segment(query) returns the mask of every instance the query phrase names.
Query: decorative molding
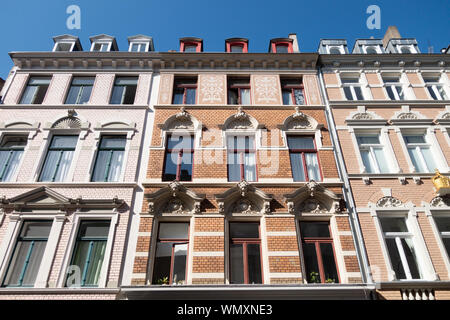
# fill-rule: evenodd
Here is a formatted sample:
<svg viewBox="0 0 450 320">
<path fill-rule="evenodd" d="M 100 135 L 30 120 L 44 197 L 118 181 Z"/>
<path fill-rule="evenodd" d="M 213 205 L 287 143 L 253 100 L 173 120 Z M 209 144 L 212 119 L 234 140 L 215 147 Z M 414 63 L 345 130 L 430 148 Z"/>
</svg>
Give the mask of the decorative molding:
<svg viewBox="0 0 450 320">
<path fill-rule="evenodd" d="M 444 208 L 450 208 L 450 196 L 448 195 L 444 196 L 439 196 L 435 197 L 430 201 L 430 205 L 431 207 Z"/>
<path fill-rule="evenodd" d="M 377 207 L 385 207 L 383 208 L 390 207 L 401 207 L 405 205 L 398 199 L 394 197 L 390 196 L 385 196 L 383 197 L 377 201 L 376 206 Z"/>
</svg>

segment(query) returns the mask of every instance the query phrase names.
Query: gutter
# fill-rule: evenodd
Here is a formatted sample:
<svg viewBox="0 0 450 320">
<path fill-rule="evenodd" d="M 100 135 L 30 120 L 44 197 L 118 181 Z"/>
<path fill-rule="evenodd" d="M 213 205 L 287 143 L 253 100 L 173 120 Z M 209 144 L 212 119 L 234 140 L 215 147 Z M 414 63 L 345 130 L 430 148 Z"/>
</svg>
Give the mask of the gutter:
<svg viewBox="0 0 450 320">
<path fill-rule="evenodd" d="M 349 204 L 349 216 L 350 226 L 352 233 L 355 237 L 356 246 L 355 247 L 358 258 L 358 262 L 361 272 L 363 282 L 373 284 L 373 279 L 372 279 L 369 265 L 359 221 L 356 211 L 356 207 L 350 185 L 349 181 L 349 177 L 345 168 L 343 155 L 340 146 L 333 116 L 328 99 L 327 99 L 321 66 L 318 66 L 318 71 L 321 95 L 324 100 L 326 108 L 325 109 L 325 113 L 330 131 L 332 144 L 335 149 L 334 155 L 340 177 L 344 184 L 343 193 L 345 201 Z"/>
</svg>

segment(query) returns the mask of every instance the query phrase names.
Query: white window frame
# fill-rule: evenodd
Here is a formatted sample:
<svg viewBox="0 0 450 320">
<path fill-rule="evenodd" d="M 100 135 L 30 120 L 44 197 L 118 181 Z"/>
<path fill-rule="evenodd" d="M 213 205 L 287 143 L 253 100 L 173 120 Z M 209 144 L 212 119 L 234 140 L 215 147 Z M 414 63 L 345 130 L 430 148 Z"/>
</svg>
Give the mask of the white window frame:
<svg viewBox="0 0 450 320">
<path fill-rule="evenodd" d="M 364 91 L 362 87 L 360 76 L 359 74 L 356 78 L 352 78 L 352 80 L 357 80 L 357 82 L 345 82 L 346 79 L 350 79 L 350 75 L 346 75 L 345 73 L 341 73 L 340 75 L 341 79 L 342 92 L 344 97 L 349 101 L 361 101 L 366 100 Z M 346 87 L 350 88 L 350 90 L 352 98 L 351 100 L 348 100 L 345 93 L 344 87 Z M 355 87 L 359 87 L 363 100 L 358 99 L 355 89 Z"/>
<path fill-rule="evenodd" d="M 54 45 L 53 50 L 51 51 L 56 52 L 72 52 L 74 49 L 75 45 L 75 41 L 57 41 Z M 60 44 L 71 44 L 71 46 L 69 50 L 67 51 L 58 51 L 56 50 Z"/>
<path fill-rule="evenodd" d="M 225 131 L 223 138 L 224 140 L 223 145 L 225 146 L 226 160 L 225 164 L 228 165 L 228 155 L 229 151 L 228 144 L 228 138 L 236 136 L 248 136 L 254 139 L 254 145 L 255 153 L 254 151 L 255 159 L 255 179 L 253 182 L 259 182 L 258 166 L 259 168 L 258 161 L 258 155 L 260 147 L 260 130 L 246 129 L 239 129 L 235 130 L 229 129 Z M 227 182 L 234 182 L 228 180 L 228 170 L 226 178 Z"/>
<path fill-rule="evenodd" d="M 398 53 L 401 54 L 412 54 L 417 53 L 416 49 L 415 49 L 414 45 L 398 44 L 396 45 Z M 402 48 L 406 48 L 409 49 L 410 53 L 404 53 L 400 50 L 402 50 Z"/>
<path fill-rule="evenodd" d="M 94 41 L 91 46 L 90 52 L 107 52 L 111 51 L 112 42 L 110 41 Z M 96 45 L 101 45 L 101 48 L 103 48 L 103 45 L 107 45 L 107 49 L 106 51 L 98 50 L 94 50 L 95 46 Z"/>
<path fill-rule="evenodd" d="M 383 84 L 386 96 L 389 100 L 395 101 L 400 101 L 407 100 L 406 88 L 405 87 L 404 83 L 402 83 L 401 79 L 401 75 L 398 75 L 398 81 L 396 82 L 385 81 L 385 78 L 390 77 L 397 77 L 397 75 L 390 75 L 384 74 L 386 75 L 382 75 Z M 392 91 L 395 99 L 393 100 L 390 97 L 388 93 L 388 86 Z M 403 99 L 401 99 L 400 94 L 397 90 L 397 87 L 401 87 L 401 92 L 403 96 Z"/>
<path fill-rule="evenodd" d="M 9 216 L 9 223 L 2 243 L 0 247 L 0 281 L 3 283 L 7 271 L 16 245 L 18 236 L 24 222 L 32 220 L 48 220 L 52 221 L 51 229 L 48 238 L 34 286 L 34 288 L 46 288 L 48 283 L 51 268 L 65 220 L 65 215 L 60 213 L 38 214 L 26 214 L 16 213 Z"/>
<path fill-rule="evenodd" d="M 111 223 L 106 246 L 100 275 L 97 288 L 105 288 L 107 284 L 108 272 L 111 263 L 112 249 L 118 222 L 118 213 L 117 209 L 111 209 L 112 213 L 97 213 L 93 209 L 91 213 L 83 213 L 75 212 L 73 216 L 73 222 L 68 245 L 64 256 L 62 265 L 57 282 L 57 288 L 85 288 L 83 287 L 66 287 L 65 284 L 67 277 L 67 270 L 72 259 L 73 254 L 81 221 L 94 220 L 110 220 Z"/>
<path fill-rule="evenodd" d="M 380 149 L 384 152 L 385 149 L 383 143 L 382 145 L 380 134 L 359 132 L 360 133 L 356 133 L 356 137 L 372 136 L 376 135 L 380 143 L 376 144 L 358 144 L 359 150 L 361 155 L 361 151 L 365 149 L 369 151 L 369 156 L 371 164 L 375 170 L 375 172 L 367 172 L 367 169 L 366 172 L 369 173 L 378 173 L 378 174 L 382 173 L 379 167 L 378 163 L 377 158 L 374 152 L 374 149 Z M 387 161 L 387 164 L 389 168 L 389 174 L 391 171 L 391 167 L 390 169 L 389 161 Z"/>
<path fill-rule="evenodd" d="M 417 214 L 413 204 L 409 202 L 402 208 L 376 208 L 373 204 L 370 208 L 371 217 L 373 217 L 377 233 L 380 240 L 382 252 L 384 257 L 388 273 L 388 281 L 413 281 L 438 280 L 438 276 L 435 272 L 432 262 L 425 244 L 423 236 L 417 220 Z M 386 236 L 384 231 L 382 230 L 380 218 L 381 217 L 404 218 L 409 232 L 392 233 L 388 233 L 387 237 L 404 236 L 409 237 L 413 243 L 416 255 L 418 268 L 421 275 L 421 279 L 396 279 L 395 271 L 393 270 L 389 254 L 385 240 Z M 404 268 L 405 272 L 406 275 L 406 268 Z"/>
<path fill-rule="evenodd" d="M 371 53 L 367 53 L 367 49 L 370 48 L 374 48 L 377 54 L 378 54 L 382 53 L 379 45 L 364 45 L 363 48 L 364 53 L 366 54 L 370 54 Z"/>
<path fill-rule="evenodd" d="M 429 91 L 431 89 L 434 93 L 438 100 L 442 101 L 443 100 L 448 100 L 449 98 L 449 94 L 445 84 L 441 79 L 442 79 L 442 77 L 438 75 L 428 74 L 423 74 L 422 72 L 422 76 L 427 93 L 429 99 L 434 100 Z M 448 99 L 444 99 L 438 89 L 437 86 L 441 87 Z M 435 77 L 440 79 L 437 81 L 429 81 L 425 80 L 429 77 Z"/>
<path fill-rule="evenodd" d="M 129 52 L 148 52 L 149 46 L 149 42 L 135 41 L 131 42 L 130 43 L 129 48 Z M 139 50 L 137 51 L 132 51 L 133 45 L 139 45 Z M 144 46 L 145 46 L 144 50 L 141 50 L 143 45 Z"/>
<path fill-rule="evenodd" d="M 446 238 L 450 238 L 450 232 L 445 232 L 444 235 L 440 232 L 434 219 L 436 217 L 450 217 L 450 207 L 438 208 L 432 207 L 427 203 L 422 202 L 426 206 L 425 212 L 426 216 L 427 216 L 433 231 L 440 252 L 447 270 L 447 276 L 450 277 L 450 258 L 449 254 L 446 249 L 442 240 L 442 235 Z"/>
<path fill-rule="evenodd" d="M 7 183 L 16 182 L 23 164 L 24 160 L 25 159 L 27 154 L 30 147 L 31 141 L 33 138 L 35 134 L 35 132 L 15 130 L 13 131 L 0 131 L 0 142 L 2 141 L 5 136 L 22 136 L 27 137 L 27 143 L 24 147 L 24 150 L 15 173 L 14 173 L 9 181 L 1 181 L 0 183 L 0 187 L 2 183 Z"/>
</svg>

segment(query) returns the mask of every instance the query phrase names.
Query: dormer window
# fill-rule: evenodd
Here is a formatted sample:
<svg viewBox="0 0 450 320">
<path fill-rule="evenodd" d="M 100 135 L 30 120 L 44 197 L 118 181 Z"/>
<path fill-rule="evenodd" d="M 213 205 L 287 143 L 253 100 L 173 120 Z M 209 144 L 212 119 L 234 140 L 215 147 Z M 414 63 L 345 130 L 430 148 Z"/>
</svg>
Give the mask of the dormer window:
<svg viewBox="0 0 450 320">
<path fill-rule="evenodd" d="M 59 42 L 57 43 L 56 43 L 53 51 L 56 52 L 69 52 L 73 51 L 74 45 L 75 47 L 75 42 Z"/>
<path fill-rule="evenodd" d="M 202 44 L 202 39 L 196 38 L 184 38 L 180 39 L 180 52 L 202 52 L 203 47 Z"/>
<path fill-rule="evenodd" d="M 270 52 L 275 53 L 291 53 L 293 52 L 292 39 L 272 39 L 271 42 Z"/>
<path fill-rule="evenodd" d="M 371 46 L 366 46 L 365 49 L 366 54 L 376 54 L 380 52 L 376 49 L 379 47 Z"/>
<path fill-rule="evenodd" d="M 401 53 L 408 54 L 412 53 L 409 47 L 407 46 L 402 46 L 401 48 L 400 46 L 400 51 Z"/>
<path fill-rule="evenodd" d="M 103 42 L 95 42 L 92 44 L 91 51 L 96 52 L 106 52 L 110 51 L 110 49 L 111 43 Z"/>
<path fill-rule="evenodd" d="M 131 42 L 129 51 L 132 52 L 144 52 L 148 51 L 147 46 L 148 48 L 148 44 L 144 43 L 140 43 L 136 42 L 137 43 L 132 43 Z"/>
<path fill-rule="evenodd" d="M 239 38 L 232 38 L 226 40 L 226 46 L 225 48 L 227 53 L 247 53 L 248 51 L 248 41 L 247 39 Z"/>
<path fill-rule="evenodd" d="M 145 52 L 154 51 L 153 41 L 152 37 L 151 37 L 144 35 L 134 35 L 136 36 L 132 36 L 128 37 L 129 48 L 128 51 L 131 52 Z"/>
<path fill-rule="evenodd" d="M 339 45 L 339 47 L 335 46 L 327 48 L 329 49 L 329 54 L 342 54 L 343 52 L 342 53 L 342 49 Z"/>
<path fill-rule="evenodd" d="M 82 51 L 81 43 L 80 42 L 78 38 L 78 37 L 70 35 L 60 35 L 62 36 L 57 36 L 53 38 L 53 39 L 55 43 L 52 51 L 55 52 L 67 52 L 78 51 Z"/>
</svg>

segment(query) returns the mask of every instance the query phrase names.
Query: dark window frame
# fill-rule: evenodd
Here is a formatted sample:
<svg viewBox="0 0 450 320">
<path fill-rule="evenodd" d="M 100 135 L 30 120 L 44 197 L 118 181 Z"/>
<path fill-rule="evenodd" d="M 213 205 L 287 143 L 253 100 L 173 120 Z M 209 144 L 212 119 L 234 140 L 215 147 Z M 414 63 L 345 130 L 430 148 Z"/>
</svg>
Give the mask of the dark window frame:
<svg viewBox="0 0 450 320">
<path fill-rule="evenodd" d="M 295 96 L 295 90 L 301 90 L 304 100 L 304 104 L 302 105 L 306 105 L 308 104 L 307 100 L 303 83 L 295 84 L 293 84 L 285 83 L 290 80 L 288 79 L 281 79 L 281 84 L 282 94 L 284 90 L 285 91 L 288 91 L 289 89 L 292 99 L 292 101 L 295 103 L 292 105 L 298 105 Z M 283 103 L 284 105 L 284 100 Z"/>
<path fill-rule="evenodd" d="M 327 283 L 325 277 L 324 267 L 322 257 L 322 253 L 320 247 L 320 243 L 327 243 L 331 245 L 333 251 L 334 261 L 336 269 L 337 278 L 334 283 L 341 283 L 340 275 L 339 271 L 338 264 L 335 247 L 334 246 L 330 223 L 329 221 L 319 221 L 299 220 L 299 230 L 302 248 L 303 261 L 305 259 L 303 253 L 303 243 L 313 243 L 315 246 L 315 252 L 318 266 L 319 270 L 319 274 L 321 282 L 319 283 Z M 308 223 L 327 224 L 329 233 L 329 237 L 304 237 L 300 230 L 302 230 L 301 225 L 303 223 Z M 306 270 L 305 271 L 305 280 L 308 276 Z"/>
<path fill-rule="evenodd" d="M 254 154 L 255 164 L 255 178 L 254 182 L 258 181 L 258 166 L 257 155 L 256 140 L 254 135 L 242 135 L 238 134 L 240 135 L 231 135 L 227 136 L 227 138 L 232 136 L 233 137 L 242 137 L 240 136 L 246 137 L 253 138 L 253 140 L 254 148 L 237 149 L 235 144 L 234 149 L 229 149 L 227 144 L 227 179 L 230 183 L 230 170 L 228 160 L 228 154 L 232 153 L 234 154 L 238 153 L 239 154 L 240 168 L 240 181 L 245 180 L 245 161 L 244 154 L 248 153 L 248 154 L 252 153 Z"/>
<path fill-rule="evenodd" d="M 237 90 L 238 98 L 237 103 L 238 101 L 237 105 L 242 105 L 241 90 L 246 89 L 250 90 L 249 91 L 249 97 L 250 101 L 249 106 L 251 103 L 252 97 L 250 79 L 248 78 L 242 78 L 242 83 L 240 78 L 229 78 L 228 80 L 227 78 L 228 85 L 227 104 L 231 104 L 229 100 L 229 94 L 230 90 Z"/>
<path fill-rule="evenodd" d="M 121 135 L 105 134 L 100 137 L 100 139 L 97 150 L 93 169 L 92 170 L 91 178 L 91 182 L 109 182 L 108 178 L 110 171 L 111 166 L 111 162 L 114 151 L 123 151 L 125 156 L 126 147 L 127 141 L 127 136 L 125 135 Z M 95 169 L 96 169 L 99 157 L 100 151 L 110 151 L 110 155 L 106 166 L 107 170 L 105 176 L 106 174 L 105 180 L 99 181 L 93 181 L 94 177 Z M 109 137 L 115 138 L 122 137 L 125 141 L 125 146 L 123 147 L 102 147 L 102 140 L 106 138 L 111 138 Z M 121 171 L 122 170 L 123 170 L 124 163 L 122 163 Z"/>
<path fill-rule="evenodd" d="M 191 137 L 192 141 L 191 145 L 193 146 L 192 149 L 187 148 L 183 148 L 169 149 L 168 147 L 168 143 L 170 139 L 174 133 L 168 133 L 166 137 L 166 146 L 164 155 L 163 170 L 162 177 L 162 181 L 173 181 L 173 179 L 164 179 L 166 167 L 167 154 L 172 153 L 178 153 L 177 162 L 176 181 L 192 181 L 194 174 L 194 160 L 195 144 L 194 146 L 195 140 L 195 134 L 176 135 L 176 136 Z M 181 174 L 181 168 L 183 156 L 186 153 L 190 153 L 192 161 L 191 166 L 191 180 L 180 180 Z"/>
<path fill-rule="evenodd" d="M 315 153 L 316 155 L 318 165 L 318 169 L 321 181 L 323 181 L 323 175 L 316 143 L 315 138 L 314 136 L 306 135 L 287 134 L 287 142 L 288 142 L 288 138 L 289 136 L 294 137 L 305 137 L 312 138 L 314 145 L 315 149 L 295 149 L 291 148 L 288 144 L 289 154 L 294 153 L 300 153 L 302 158 L 303 169 L 306 183 L 307 182 L 311 180 L 310 179 L 308 173 L 308 169 L 306 161 L 305 153 Z M 291 161 L 291 168 L 292 178 L 294 178 L 293 171 L 293 166 Z"/>
<path fill-rule="evenodd" d="M 182 89 L 183 91 L 183 99 L 181 104 L 184 105 L 186 104 L 187 94 L 187 89 L 195 89 L 195 100 L 194 105 L 197 104 L 197 96 L 198 92 L 197 91 L 198 85 L 198 81 L 197 77 L 194 77 L 190 78 L 181 78 L 179 79 L 175 78 L 174 83 L 173 95 L 172 100 L 172 104 L 174 104 L 177 89 Z M 187 83 L 190 81 L 194 82 L 194 78 L 195 79 L 195 83 Z"/>
</svg>

